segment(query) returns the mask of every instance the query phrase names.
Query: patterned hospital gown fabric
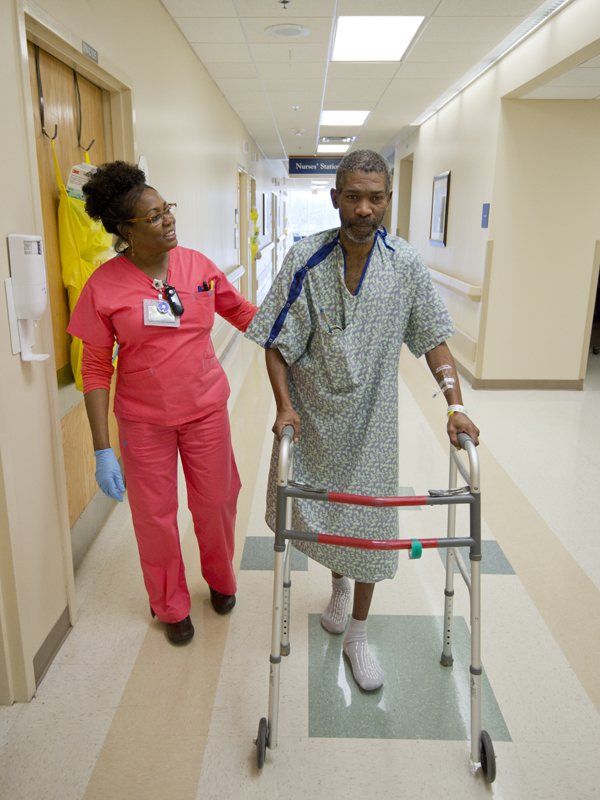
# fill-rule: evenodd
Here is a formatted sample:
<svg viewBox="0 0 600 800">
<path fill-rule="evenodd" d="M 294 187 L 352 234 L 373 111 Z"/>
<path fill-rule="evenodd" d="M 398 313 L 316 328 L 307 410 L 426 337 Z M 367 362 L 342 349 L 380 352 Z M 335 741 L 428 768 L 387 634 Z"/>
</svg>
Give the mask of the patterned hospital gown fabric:
<svg viewBox="0 0 600 800">
<path fill-rule="evenodd" d="M 245 335 L 260 346 L 278 348 L 288 365 L 288 383 L 292 404 L 302 420 L 299 442 L 294 447 L 294 480 L 334 491 L 377 496 L 393 496 L 398 494 L 398 362 L 403 341 L 417 358 L 446 340 L 453 332 L 453 326 L 420 255 L 406 242 L 379 229 L 356 295 L 351 295 L 344 282 L 345 259 L 337 228 L 305 238 L 291 248 L 277 277 Z M 372 539 L 399 539 L 398 510 L 393 508 L 370 508 L 295 499 L 292 520 L 294 529 Z M 294 547 L 336 572 L 361 582 L 375 582 L 395 576 L 399 551 L 369 551 L 294 541 Z M 274 531 L 278 443 L 274 442 L 267 496 L 267 523 Z"/>
</svg>

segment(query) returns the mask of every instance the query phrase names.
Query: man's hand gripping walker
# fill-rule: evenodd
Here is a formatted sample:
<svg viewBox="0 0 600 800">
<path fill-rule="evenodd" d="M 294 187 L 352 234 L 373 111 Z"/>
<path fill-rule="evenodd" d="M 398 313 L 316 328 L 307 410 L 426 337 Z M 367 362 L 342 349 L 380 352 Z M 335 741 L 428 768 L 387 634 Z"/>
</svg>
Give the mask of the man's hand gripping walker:
<svg viewBox="0 0 600 800">
<path fill-rule="evenodd" d="M 458 434 L 459 442 L 469 458 L 469 471 L 464 465 L 457 449 L 450 447 L 449 490 L 431 490 L 427 496 L 388 497 L 384 498 L 338 493 L 295 483 L 289 477 L 292 459 L 294 429 L 288 425 L 281 434 L 279 452 L 275 544 L 275 557 L 268 717 L 260 720 L 256 742 L 257 767 L 262 768 L 267 747 L 273 751 L 277 745 L 280 675 L 281 659 L 290 653 L 289 631 L 291 574 L 290 540 L 375 550 L 408 550 L 410 558 L 420 558 L 423 549 L 446 548 L 447 554 L 443 650 L 440 660 L 443 666 L 452 666 L 452 637 L 454 564 L 455 560 L 470 592 L 471 656 L 470 674 L 471 692 L 471 760 L 480 764 L 485 781 L 492 783 L 497 772 L 493 744 L 487 731 L 481 729 L 481 687 L 482 669 L 480 647 L 481 508 L 479 460 L 474 442 L 467 434 Z M 448 505 L 447 539 L 407 539 L 382 541 L 291 530 L 291 506 L 293 498 L 325 502 L 331 502 L 376 507 L 399 507 Z M 455 536 L 456 506 L 463 504 L 470 506 L 470 537 L 460 538 Z M 469 548 L 471 567 L 470 577 L 459 552 L 458 548 Z M 457 477 L 459 472 L 468 485 L 461 489 L 457 488 Z"/>
</svg>

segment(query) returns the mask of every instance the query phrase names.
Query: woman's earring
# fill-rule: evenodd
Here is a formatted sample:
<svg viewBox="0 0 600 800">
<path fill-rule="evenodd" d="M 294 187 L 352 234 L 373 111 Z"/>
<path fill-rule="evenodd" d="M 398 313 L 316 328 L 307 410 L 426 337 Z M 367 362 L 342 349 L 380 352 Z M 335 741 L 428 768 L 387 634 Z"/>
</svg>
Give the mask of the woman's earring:
<svg viewBox="0 0 600 800">
<path fill-rule="evenodd" d="M 134 257 L 135 253 L 134 254 L 133 240 L 133 238 L 129 243 L 130 252 L 130 256 L 133 257 Z"/>
</svg>

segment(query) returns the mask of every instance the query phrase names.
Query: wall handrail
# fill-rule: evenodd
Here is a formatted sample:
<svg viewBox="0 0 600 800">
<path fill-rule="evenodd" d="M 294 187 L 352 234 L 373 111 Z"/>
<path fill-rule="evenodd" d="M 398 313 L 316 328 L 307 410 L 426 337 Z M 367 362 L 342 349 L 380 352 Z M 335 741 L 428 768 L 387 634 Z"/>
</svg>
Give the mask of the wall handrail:
<svg viewBox="0 0 600 800">
<path fill-rule="evenodd" d="M 433 281 L 438 284 L 474 302 L 481 302 L 482 296 L 482 287 L 472 285 L 466 282 L 448 275 L 430 267 L 428 267 Z"/>
<path fill-rule="evenodd" d="M 255 258 L 261 258 L 265 255 L 269 253 L 275 246 L 275 242 L 270 242 L 270 243 L 264 246 L 264 247 L 257 251 Z"/>
<path fill-rule="evenodd" d="M 244 265 L 235 265 L 228 270 L 230 271 L 225 271 L 225 275 L 228 281 L 232 283 L 240 278 L 244 275 L 246 271 Z"/>
</svg>

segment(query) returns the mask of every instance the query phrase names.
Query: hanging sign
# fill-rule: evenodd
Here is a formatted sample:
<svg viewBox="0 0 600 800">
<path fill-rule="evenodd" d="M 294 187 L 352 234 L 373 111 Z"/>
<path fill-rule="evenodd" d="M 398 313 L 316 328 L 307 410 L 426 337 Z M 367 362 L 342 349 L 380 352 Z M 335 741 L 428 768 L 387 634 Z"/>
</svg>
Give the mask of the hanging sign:
<svg viewBox="0 0 600 800">
<path fill-rule="evenodd" d="M 290 176 L 294 175 L 299 176 L 330 175 L 335 174 L 338 167 L 342 159 L 341 157 L 317 157 L 289 157 L 289 163 L 288 172 Z"/>
</svg>

